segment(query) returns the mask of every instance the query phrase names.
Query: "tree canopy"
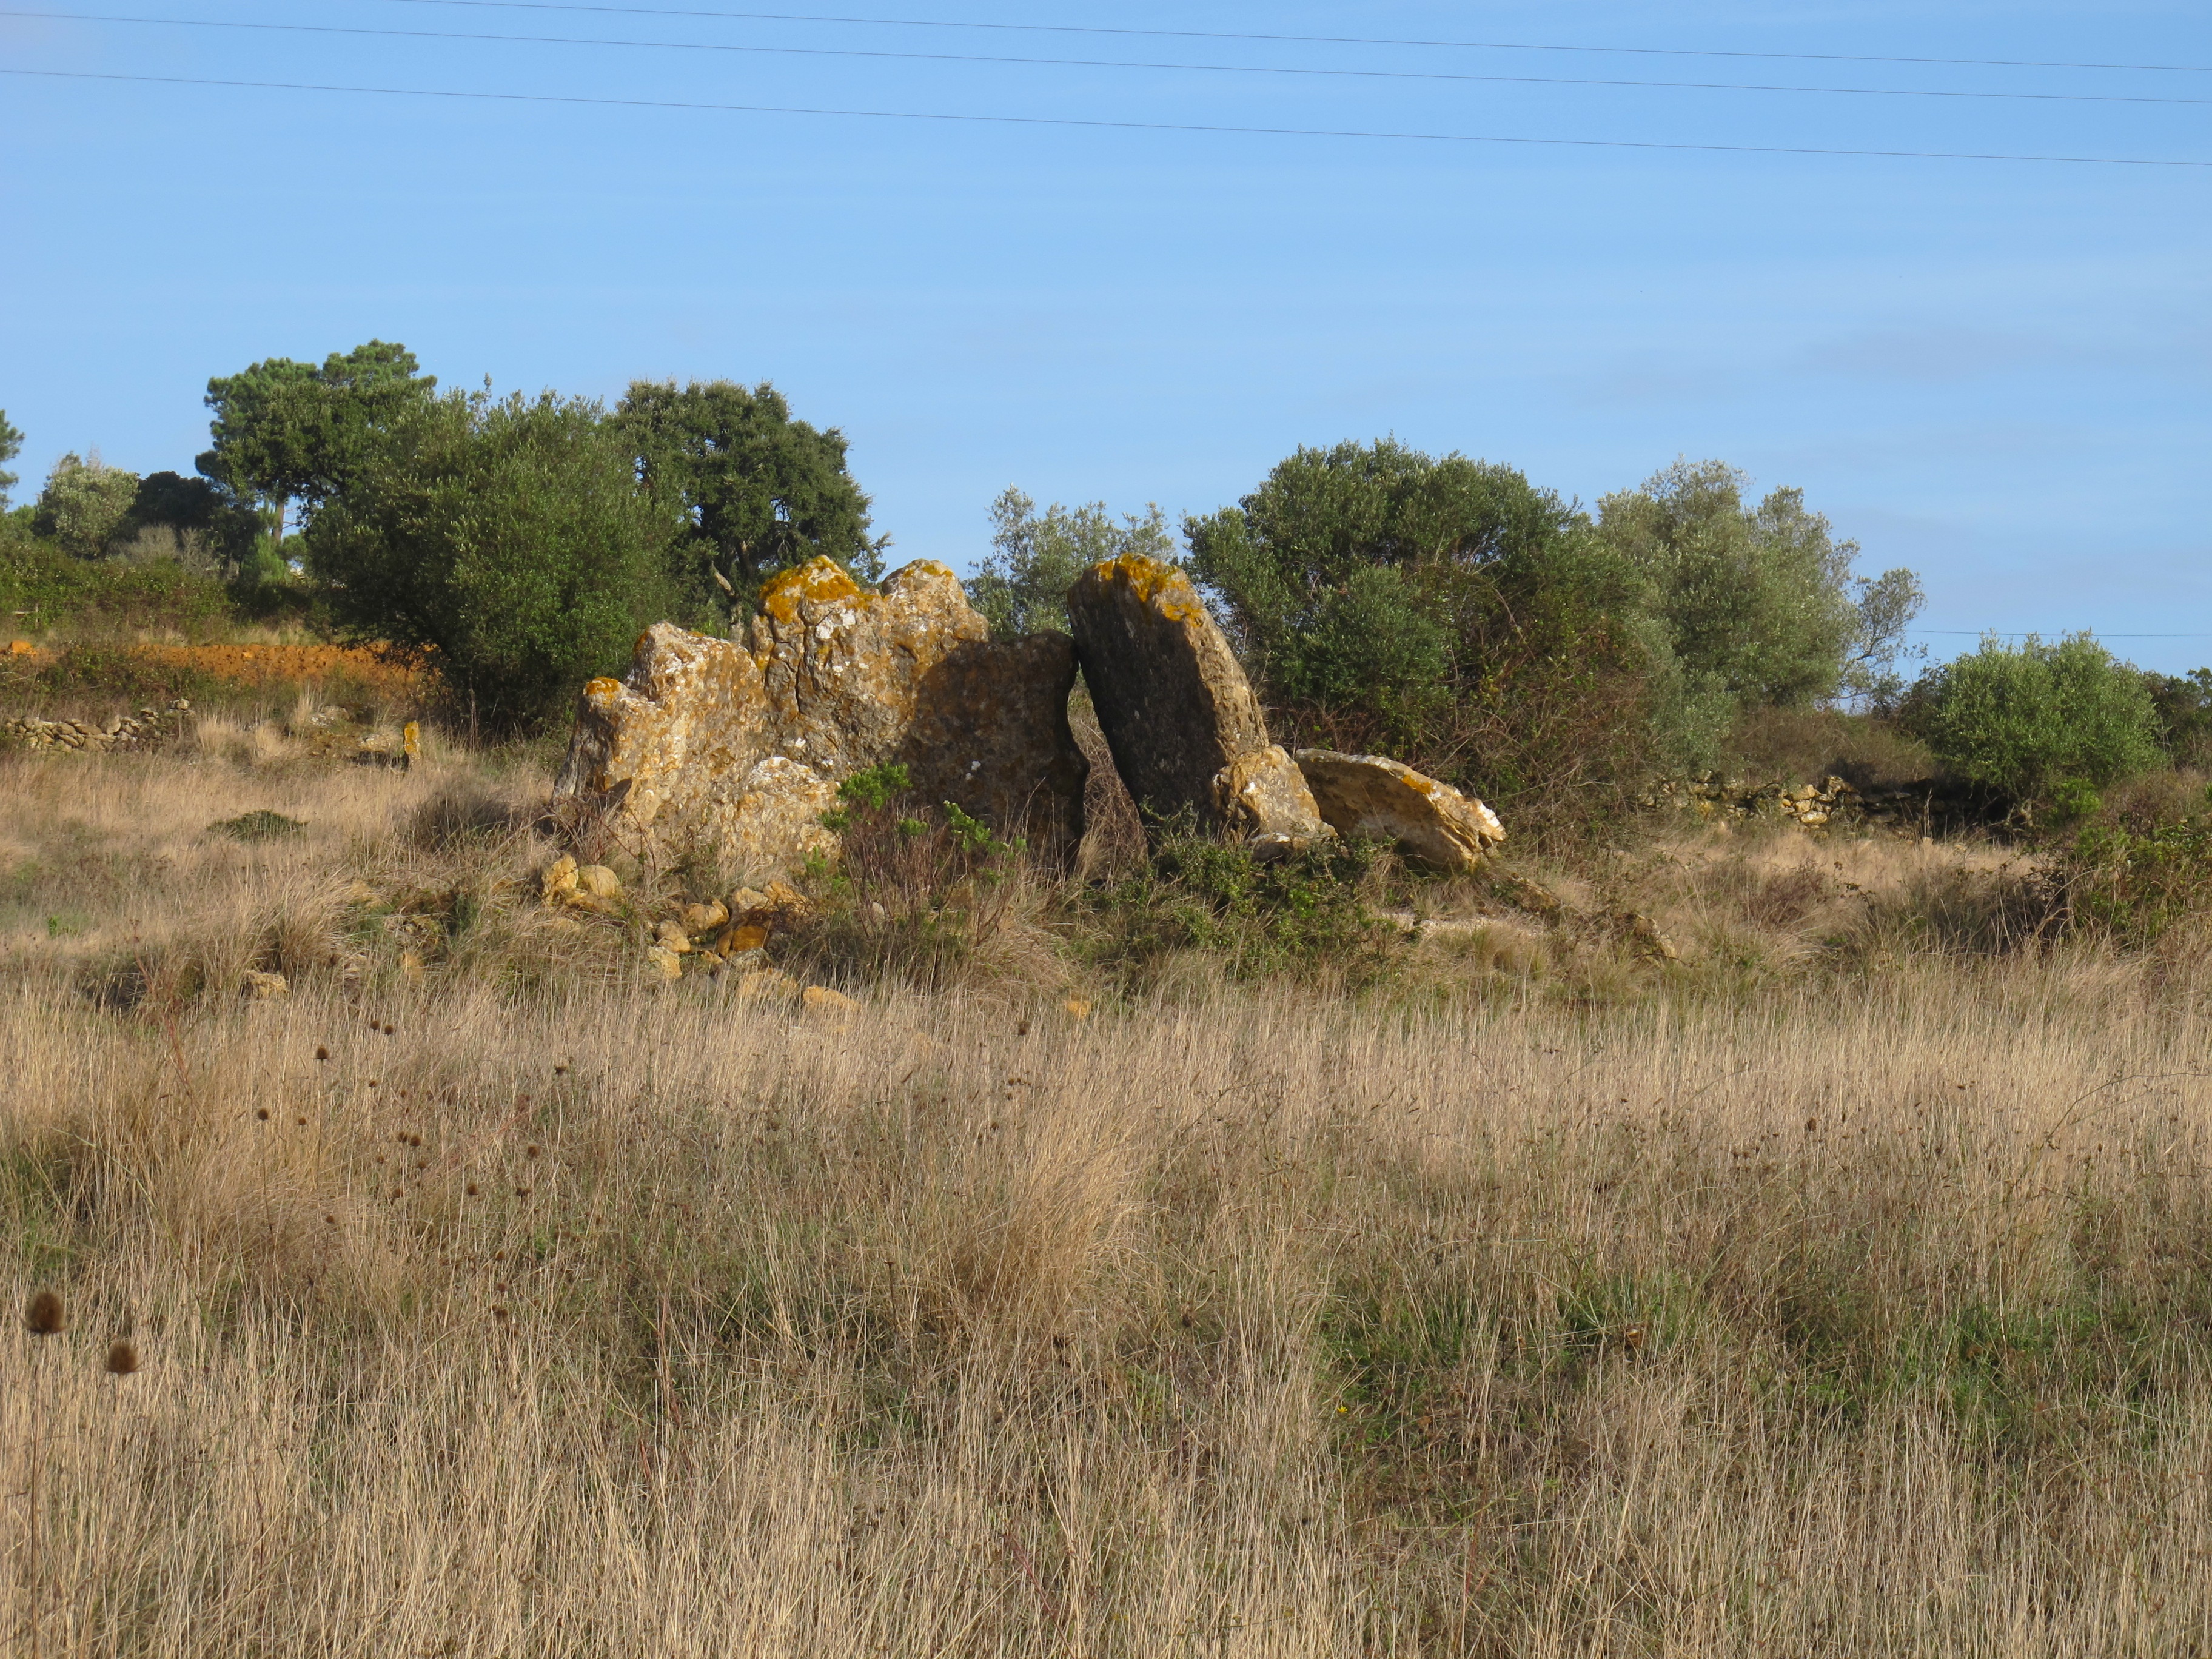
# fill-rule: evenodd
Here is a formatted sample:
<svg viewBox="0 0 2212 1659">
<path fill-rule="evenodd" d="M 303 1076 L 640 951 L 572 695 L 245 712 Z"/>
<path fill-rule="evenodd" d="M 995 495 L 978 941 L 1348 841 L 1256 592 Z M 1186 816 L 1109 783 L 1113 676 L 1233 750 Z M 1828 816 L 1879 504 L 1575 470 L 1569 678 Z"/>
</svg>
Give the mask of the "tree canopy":
<svg viewBox="0 0 2212 1659">
<path fill-rule="evenodd" d="M 18 475 L 5 469 L 7 464 L 20 455 L 25 434 L 9 422 L 4 409 L 0 409 L 0 510 L 9 506 L 9 494 L 20 481 Z"/>
<path fill-rule="evenodd" d="M 89 560 L 104 556 L 112 539 L 124 528 L 137 496 L 140 482 L 136 474 L 105 465 L 96 450 L 87 459 L 69 452 L 56 463 L 39 497 L 33 520 L 34 532 L 52 538 L 72 555 Z"/>
<path fill-rule="evenodd" d="M 525 726 L 565 709 L 586 678 L 620 670 L 641 628 L 670 613 L 667 548 L 680 529 L 677 515 L 637 485 L 629 434 L 592 400 L 451 393 L 426 399 L 400 413 L 384 438 L 313 516 L 307 533 L 307 568 L 325 585 L 335 619 L 358 639 L 431 652 L 447 684 L 494 726 Z"/>
<path fill-rule="evenodd" d="M 228 489 L 238 501 L 263 503 L 274 512 L 276 532 L 281 540 L 289 503 L 297 500 L 310 512 L 337 490 L 372 455 L 381 434 L 426 404 L 434 392 L 435 377 L 420 374 L 416 358 L 404 345 L 373 340 L 344 354 L 331 353 L 319 367 L 284 358 L 265 359 L 234 375 L 210 379 L 204 402 L 212 411 L 212 448 L 198 457 L 198 471 Z"/>
<path fill-rule="evenodd" d="M 1032 498 L 1011 486 L 993 504 L 993 549 L 966 586 L 972 603 L 1000 633 L 1012 635 L 1069 628 L 1065 596 L 1078 574 L 1093 564 L 1133 553 L 1158 559 L 1171 559 L 1174 544 L 1160 507 L 1151 504 L 1144 515 L 1127 514 L 1117 521 L 1103 501 L 1070 508 L 1055 502 L 1040 514 Z"/>
<path fill-rule="evenodd" d="M 1692 691 L 1737 706 L 1804 707 L 1848 690 L 1867 696 L 1897 689 L 1890 672 L 1923 599 L 1917 580 L 1908 569 L 1893 569 L 1874 580 L 1853 578 L 1858 544 L 1835 539 L 1828 519 L 1807 508 L 1800 489 L 1776 488 L 1753 508 L 1743 504 L 1746 475 L 1723 461 L 1676 462 L 1634 490 L 1608 495 L 1601 500 L 1598 533 L 1649 580 L 1652 605 Z"/>
<path fill-rule="evenodd" d="M 1614 791 L 1640 769 L 1655 741 L 1655 714 L 1669 693 L 1672 661 L 1643 611 L 1644 587 L 1634 569 L 1593 536 L 1586 514 L 1511 468 L 1453 454 L 1437 459 L 1390 440 L 1297 451 L 1237 506 L 1185 522 L 1193 572 L 1218 597 L 1226 622 L 1291 735 L 1340 747 L 1389 747 L 1431 771 L 1501 800 L 1527 799 L 1540 785 L 1562 804 Z"/>
<path fill-rule="evenodd" d="M 869 538 L 869 500 L 846 469 L 847 439 L 835 428 L 820 429 L 792 416 L 787 401 L 768 382 L 750 388 L 725 380 L 678 386 L 673 382 L 634 382 L 615 415 L 630 443 L 641 486 L 684 522 L 673 552 L 673 567 L 691 607 L 744 615 L 769 576 L 823 554 L 867 580 L 879 579 L 887 538 Z"/>
</svg>

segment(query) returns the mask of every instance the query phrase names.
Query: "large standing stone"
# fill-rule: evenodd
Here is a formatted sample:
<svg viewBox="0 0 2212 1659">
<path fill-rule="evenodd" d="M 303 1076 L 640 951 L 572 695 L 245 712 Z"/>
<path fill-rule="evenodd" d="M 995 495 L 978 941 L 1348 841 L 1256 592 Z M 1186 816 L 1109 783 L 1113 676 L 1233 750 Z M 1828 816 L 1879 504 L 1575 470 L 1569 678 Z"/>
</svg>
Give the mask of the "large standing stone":
<svg viewBox="0 0 2212 1659">
<path fill-rule="evenodd" d="M 626 826 L 642 831 L 665 821 L 680 833 L 715 824 L 752 769 L 773 751 L 769 707 L 760 668 L 744 647 L 659 623 L 638 639 L 631 666 L 623 679 L 593 678 L 584 689 L 570 748 L 555 784 L 556 796 L 596 801 Z"/>
<path fill-rule="evenodd" d="M 1409 855 L 1444 870 L 1471 871 L 1506 836 L 1495 814 L 1480 801 L 1392 759 L 1302 748 L 1295 757 L 1323 817 L 1340 834 L 1391 841 Z"/>
<path fill-rule="evenodd" d="M 1330 834 L 1295 763 L 1270 739 L 1262 712 L 1235 656 L 1187 577 L 1171 566 L 1133 554 L 1095 565 L 1076 580 L 1066 598 L 1078 654 L 1104 735 L 1122 781 L 1140 807 L 1164 817 L 1190 809 L 1201 824 L 1250 836 L 1306 840 Z"/>
<path fill-rule="evenodd" d="M 820 815 L 837 804 L 836 786 L 856 771 L 892 761 L 905 764 L 923 801 L 952 800 L 1004 833 L 1026 835 L 1044 851 L 1066 852 L 1079 839 L 1085 764 L 1066 723 L 1066 702 L 1074 675 L 1073 645 L 1061 635 L 997 643 L 947 568 L 924 562 L 895 573 L 878 594 L 864 590 L 831 561 L 822 557 L 768 584 L 750 648 L 659 623 L 643 635 L 623 679 L 594 679 L 585 689 L 573 744 L 556 785 L 556 796 L 597 805 L 631 851 L 702 845 L 748 884 L 789 874 L 811 854 L 836 848 Z"/>
</svg>

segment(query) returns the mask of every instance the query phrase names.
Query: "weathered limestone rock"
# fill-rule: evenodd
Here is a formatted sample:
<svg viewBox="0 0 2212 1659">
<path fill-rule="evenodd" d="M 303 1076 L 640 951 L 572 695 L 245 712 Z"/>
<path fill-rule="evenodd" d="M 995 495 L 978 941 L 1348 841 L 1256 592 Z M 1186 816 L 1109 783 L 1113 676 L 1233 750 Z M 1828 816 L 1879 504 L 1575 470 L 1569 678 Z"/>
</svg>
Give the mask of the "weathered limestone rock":
<svg viewBox="0 0 2212 1659">
<path fill-rule="evenodd" d="M 679 834 L 705 832 L 716 840 L 755 767 L 772 752 L 766 697 L 758 665 L 745 647 L 660 623 L 640 636 L 630 669 L 623 679 L 595 678 L 584 690 L 571 746 L 555 785 L 556 796 L 589 800 L 603 807 L 619 829 L 642 833 L 665 820 Z"/>
<path fill-rule="evenodd" d="M 770 583 L 750 628 L 753 655 L 761 665 L 778 750 L 836 781 L 880 763 L 904 764 L 921 801 L 952 800 L 1003 834 L 1027 836 L 1039 848 L 1069 850 L 1081 836 L 1081 799 L 1088 767 L 1066 722 L 1066 706 L 1075 673 L 1073 641 L 1053 632 L 996 642 L 948 567 L 921 561 L 887 577 L 880 594 L 868 594 L 825 557 Z"/>
<path fill-rule="evenodd" d="M 1406 854 L 1444 870 L 1466 871 L 1477 867 L 1488 852 L 1504 842 L 1506 833 L 1496 816 L 1482 802 L 1392 759 L 1321 750 L 1299 750 L 1295 757 L 1323 817 L 1340 834 L 1392 841 Z"/>
<path fill-rule="evenodd" d="M 1126 556 L 1092 566 L 1073 586 L 1066 599 L 1081 666 L 1117 770 L 1139 806 L 1165 817 L 1189 808 L 1202 824 L 1254 836 L 1310 840 L 1331 835 L 1296 764 L 1268 736 L 1263 714 L 1235 656 L 1187 577 L 1171 566 L 1139 556 Z"/>
<path fill-rule="evenodd" d="M 836 841 L 819 819 L 837 804 L 837 785 L 856 771 L 888 763 L 904 764 L 922 801 L 952 800 L 1006 834 L 1026 836 L 1042 850 L 1071 849 L 1081 835 L 1081 801 L 1087 767 L 1066 720 L 1066 700 L 1075 674 L 1072 644 L 1060 635 L 994 642 L 948 568 L 924 561 L 892 574 L 879 594 L 865 591 L 831 561 L 822 557 L 769 583 L 751 629 L 750 649 L 660 623 L 645 634 L 626 677 L 589 683 L 555 794 L 599 806 L 617 834 L 635 842 L 702 843 L 750 884 L 791 873 L 812 853 L 834 854 Z"/>
<path fill-rule="evenodd" d="M 1291 756 L 1278 744 L 1242 755 L 1217 774 L 1212 781 L 1215 806 L 1221 822 L 1253 841 L 1270 843 L 1279 852 L 1298 852 L 1316 839 L 1325 839 L 1334 833 L 1322 817 L 1307 781 Z"/>
</svg>

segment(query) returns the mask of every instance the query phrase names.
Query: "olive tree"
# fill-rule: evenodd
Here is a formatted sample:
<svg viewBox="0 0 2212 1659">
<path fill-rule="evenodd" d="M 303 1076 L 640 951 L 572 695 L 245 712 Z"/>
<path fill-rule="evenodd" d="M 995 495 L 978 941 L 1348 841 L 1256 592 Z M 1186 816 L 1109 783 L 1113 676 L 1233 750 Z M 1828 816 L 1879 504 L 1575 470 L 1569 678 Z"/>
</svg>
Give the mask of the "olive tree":
<svg viewBox="0 0 2212 1659">
<path fill-rule="evenodd" d="M 1159 507 L 1150 504 L 1144 515 L 1127 514 L 1117 520 L 1102 501 L 1070 508 L 1055 502 L 1039 514 L 1032 497 L 1011 486 L 992 505 L 993 549 L 966 586 L 973 604 L 1000 633 L 1018 635 L 1045 629 L 1068 629 L 1065 596 L 1077 576 L 1091 565 L 1129 554 L 1165 560 L 1173 557 L 1174 544 Z"/>
<path fill-rule="evenodd" d="M 333 616 L 354 636 L 424 652 L 452 690 L 494 725 L 525 727 L 564 708 L 586 678 L 620 669 L 641 627 L 667 613 L 667 548 L 680 527 L 676 517 L 637 485 L 629 435 L 591 399 L 453 393 L 432 398 L 402 414 L 377 448 L 314 515 L 307 534 L 308 572 L 324 586 Z"/>
<path fill-rule="evenodd" d="M 64 455 L 52 469 L 38 499 L 33 520 L 34 532 L 50 537 L 79 558 L 100 558 L 129 518 L 138 493 L 139 480 L 136 474 L 104 464 L 96 449 L 86 459 L 72 452 Z"/>
</svg>

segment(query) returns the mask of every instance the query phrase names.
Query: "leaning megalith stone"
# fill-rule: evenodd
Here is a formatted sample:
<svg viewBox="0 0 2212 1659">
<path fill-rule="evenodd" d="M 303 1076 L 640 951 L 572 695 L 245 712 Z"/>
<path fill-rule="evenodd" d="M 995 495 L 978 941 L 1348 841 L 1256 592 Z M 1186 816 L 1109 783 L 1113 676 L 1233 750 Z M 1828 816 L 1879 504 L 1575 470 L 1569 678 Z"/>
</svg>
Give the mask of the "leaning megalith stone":
<svg viewBox="0 0 2212 1659">
<path fill-rule="evenodd" d="M 700 847 L 747 884 L 764 884 L 794 872 L 811 854 L 834 854 L 837 842 L 821 816 L 837 805 L 837 786 L 858 770 L 888 763 L 905 763 L 921 800 L 952 800 L 1006 835 L 1025 835 L 1043 851 L 1066 852 L 1079 840 L 1085 763 L 1066 722 L 1066 701 L 1075 674 L 1072 642 L 1058 634 L 994 642 L 949 568 L 927 562 L 905 568 L 871 593 L 823 557 L 769 582 L 747 647 L 660 623 L 646 632 L 623 679 L 594 679 L 585 688 L 571 748 L 556 784 L 556 798 L 598 808 L 609 828 L 633 853 Z"/>
<path fill-rule="evenodd" d="M 1301 748 L 1295 757 L 1323 817 L 1340 834 L 1391 841 L 1410 856 L 1447 871 L 1470 871 L 1506 838 L 1502 823 L 1484 803 L 1396 761 L 1379 757 Z"/>
<path fill-rule="evenodd" d="M 1066 596 L 1077 653 L 1103 732 L 1123 782 L 1140 807 L 1164 817 L 1189 809 L 1201 824 L 1251 836 L 1303 841 L 1330 836 L 1297 765 L 1269 737 L 1263 714 L 1237 659 L 1186 575 L 1169 564 L 1130 554 L 1094 565 L 1078 578 Z"/>
</svg>

